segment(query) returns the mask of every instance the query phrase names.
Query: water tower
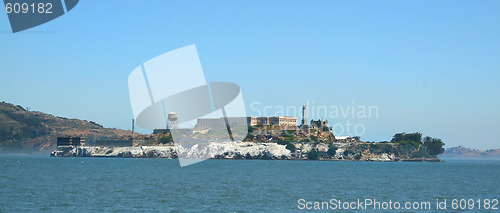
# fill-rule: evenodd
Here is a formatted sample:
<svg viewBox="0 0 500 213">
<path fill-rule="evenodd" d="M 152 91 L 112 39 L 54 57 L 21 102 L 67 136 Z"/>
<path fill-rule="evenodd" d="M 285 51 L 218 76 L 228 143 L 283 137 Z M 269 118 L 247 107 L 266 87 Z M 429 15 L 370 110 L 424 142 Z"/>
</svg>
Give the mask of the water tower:
<svg viewBox="0 0 500 213">
<path fill-rule="evenodd" d="M 178 117 L 177 113 L 173 112 L 170 112 L 167 117 L 167 122 L 168 120 L 167 127 L 167 128 L 172 130 L 173 129 L 178 129 Z"/>
</svg>

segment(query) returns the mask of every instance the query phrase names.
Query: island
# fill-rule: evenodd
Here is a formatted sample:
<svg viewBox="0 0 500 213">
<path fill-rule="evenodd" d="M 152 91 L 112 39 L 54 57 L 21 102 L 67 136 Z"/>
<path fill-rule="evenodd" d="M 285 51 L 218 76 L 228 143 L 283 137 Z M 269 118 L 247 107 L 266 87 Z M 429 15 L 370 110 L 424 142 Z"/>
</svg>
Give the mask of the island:
<svg viewBox="0 0 500 213">
<path fill-rule="evenodd" d="M 285 116 L 263 117 L 239 117 L 199 118 L 195 127 L 191 129 L 179 129 L 176 122 L 177 116 L 174 112 L 168 115 L 169 128 L 163 129 L 155 129 L 151 135 L 118 140 L 97 140 L 89 147 L 81 138 L 63 137 L 58 138 L 58 148 L 50 154 L 54 157 L 114 157 L 137 158 L 179 158 L 178 150 L 182 150 L 181 158 L 196 158 L 227 159 L 258 159 L 281 160 L 333 160 L 378 161 L 422 161 L 437 162 L 442 161 L 436 156 L 444 152 L 443 143 L 440 139 L 429 137 L 422 137 L 422 133 L 399 133 L 394 135 L 391 141 L 375 142 L 369 142 L 361 141 L 359 136 L 335 136 L 327 120 L 312 120 L 308 123 L 305 119 L 305 104 L 302 123 L 297 126 L 297 118 Z M 175 140 L 181 140 L 187 138 L 190 143 L 183 143 Z"/>
<path fill-rule="evenodd" d="M 263 159 L 286 160 L 343 160 L 366 161 L 441 161 L 437 156 L 443 152 L 444 143 L 439 138 L 423 137 L 421 133 L 398 133 L 393 136 L 392 140 L 376 142 L 362 141 L 360 137 L 354 136 L 342 136 L 334 135 L 332 129 L 327 120 L 314 120 L 306 121 L 304 112 L 301 123 L 297 126 L 297 118 L 285 116 L 263 117 L 248 117 L 241 119 L 245 134 L 240 136 L 241 140 L 226 141 L 222 140 L 207 144 L 218 155 L 210 156 L 214 159 Z M 177 148 L 171 130 L 175 128 L 175 122 L 168 128 L 155 130 L 150 134 L 142 134 L 131 131 L 112 128 L 106 128 L 94 122 L 55 116 L 41 112 L 31 111 L 20 106 L 0 101 L 0 153 L 50 154 L 55 157 L 112 157 L 135 158 L 177 158 Z M 219 137 L 225 126 L 225 122 L 232 119 L 210 118 L 199 118 L 197 126 L 185 134 L 215 138 Z M 232 133 L 236 137 L 237 131 Z"/>
</svg>

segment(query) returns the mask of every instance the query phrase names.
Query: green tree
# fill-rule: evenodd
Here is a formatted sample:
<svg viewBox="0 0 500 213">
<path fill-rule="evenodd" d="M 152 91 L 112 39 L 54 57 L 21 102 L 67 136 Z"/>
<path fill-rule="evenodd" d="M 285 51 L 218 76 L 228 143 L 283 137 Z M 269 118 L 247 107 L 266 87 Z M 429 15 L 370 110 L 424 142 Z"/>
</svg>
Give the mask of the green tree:
<svg viewBox="0 0 500 213">
<path fill-rule="evenodd" d="M 443 146 L 445 145 L 440 138 L 432 138 L 427 136 L 427 137 L 424 138 L 423 143 L 424 146 L 427 150 L 427 152 L 430 156 L 435 157 L 438 155 L 443 153 L 444 151 L 444 150 Z"/>
<path fill-rule="evenodd" d="M 407 141 L 421 143 L 422 141 L 422 134 L 417 132 L 418 133 L 408 133 L 402 132 L 404 133 L 398 133 L 394 135 L 392 140 L 390 141 L 393 142 L 400 142 Z"/>
<path fill-rule="evenodd" d="M 166 136 L 163 136 L 159 138 L 158 142 L 162 144 L 167 144 L 165 143 L 173 142 L 172 136 L 170 135 Z"/>
<path fill-rule="evenodd" d="M 312 149 L 308 154 L 307 158 L 310 160 L 317 160 L 318 158 L 318 151 L 314 149 Z"/>
<path fill-rule="evenodd" d="M 295 153 L 296 149 L 295 145 L 291 143 L 288 143 L 285 148 L 289 150 L 293 153 Z"/>
<path fill-rule="evenodd" d="M 392 140 L 391 141 L 391 142 L 395 142 L 404 141 L 404 136 L 405 132 L 401 133 L 398 133 L 394 135 Z"/>
<path fill-rule="evenodd" d="M 328 155 L 333 157 L 335 154 L 338 148 L 334 145 L 332 143 L 328 145 L 328 149 L 329 148 L 327 152 Z"/>
<path fill-rule="evenodd" d="M 291 142 L 294 141 L 294 138 L 287 138 L 281 139 L 281 138 L 277 140 L 277 144 L 284 145 L 286 145 Z"/>
<path fill-rule="evenodd" d="M 248 132 L 251 133 L 253 133 L 253 131 L 259 129 L 257 127 L 251 126 L 249 124 L 248 128 Z"/>
<path fill-rule="evenodd" d="M 354 155 L 355 154 L 354 151 L 353 151 L 349 149 L 345 150 L 343 154 L 345 156 L 343 157 L 348 157 L 350 155 Z"/>
</svg>

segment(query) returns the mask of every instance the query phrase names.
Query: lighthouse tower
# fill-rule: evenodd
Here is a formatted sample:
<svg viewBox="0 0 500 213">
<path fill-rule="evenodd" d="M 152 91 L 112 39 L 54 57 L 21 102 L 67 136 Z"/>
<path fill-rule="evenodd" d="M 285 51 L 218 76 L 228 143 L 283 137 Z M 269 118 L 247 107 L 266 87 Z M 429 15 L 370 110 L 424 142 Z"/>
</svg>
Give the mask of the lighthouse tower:
<svg viewBox="0 0 500 213">
<path fill-rule="evenodd" d="M 302 108 L 302 119 L 301 126 L 307 125 L 306 114 L 306 104 L 304 104 Z"/>
</svg>

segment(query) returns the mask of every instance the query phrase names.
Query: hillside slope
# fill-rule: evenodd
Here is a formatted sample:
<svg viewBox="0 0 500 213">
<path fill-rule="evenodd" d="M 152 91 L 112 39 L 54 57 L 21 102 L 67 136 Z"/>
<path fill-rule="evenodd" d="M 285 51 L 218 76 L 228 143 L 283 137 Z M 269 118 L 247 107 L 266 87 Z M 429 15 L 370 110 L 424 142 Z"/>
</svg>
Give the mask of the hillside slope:
<svg viewBox="0 0 500 213">
<path fill-rule="evenodd" d="M 0 105 L 0 153 L 46 153 L 56 148 L 56 137 L 69 135 L 86 137 L 87 142 L 92 143 L 95 139 L 116 138 L 128 137 L 132 132 L 124 130 L 106 128 L 93 122 L 75 119 L 69 119 L 39 112 L 29 111 L 18 105 L 17 106 L 9 103 L 1 102 Z"/>
<path fill-rule="evenodd" d="M 471 149 L 466 147 L 460 146 L 457 147 L 454 147 L 448 148 L 444 151 L 446 152 L 439 156 L 441 157 L 448 158 L 500 158 L 500 149 L 493 149 L 485 151 L 481 150 Z"/>
</svg>

